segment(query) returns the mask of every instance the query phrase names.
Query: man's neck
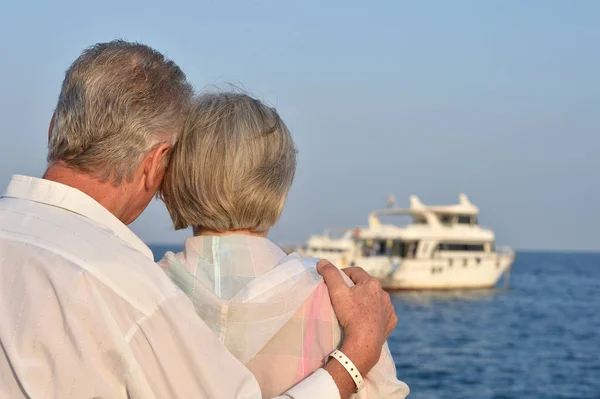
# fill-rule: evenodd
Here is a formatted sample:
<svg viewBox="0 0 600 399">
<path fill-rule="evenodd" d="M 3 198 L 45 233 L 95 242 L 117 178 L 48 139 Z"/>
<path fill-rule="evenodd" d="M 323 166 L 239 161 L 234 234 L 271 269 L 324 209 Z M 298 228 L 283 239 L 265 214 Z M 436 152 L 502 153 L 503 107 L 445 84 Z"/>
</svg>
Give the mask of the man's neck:
<svg viewBox="0 0 600 399">
<path fill-rule="evenodd" d="M 129 223 L 128 202 L 125 187 L 113 185 L 110 181 L 105 181 L 86 173 L 71 168 L 59 162 L 49 166 L 43 177 L 44 179 L 60 183 L 74 188 L 86 194 L 95 200 L 125 224 Z"/>
</svg>

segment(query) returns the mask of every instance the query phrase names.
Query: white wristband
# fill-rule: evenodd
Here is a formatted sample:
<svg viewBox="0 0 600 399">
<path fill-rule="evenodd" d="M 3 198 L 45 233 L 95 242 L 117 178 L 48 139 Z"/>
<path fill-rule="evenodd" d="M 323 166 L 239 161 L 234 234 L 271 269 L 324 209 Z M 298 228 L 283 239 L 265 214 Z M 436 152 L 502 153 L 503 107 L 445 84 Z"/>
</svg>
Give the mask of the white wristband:
<svg viewBox="0 0 600 399">
<path fill-rule="evenodd" d="M 361 390 L 364 386 L 364 381 L 360 373 L 356 367 L 353 363 L 344 353 L 339 350 L 335 350 L 328 356 L 333 358 L 337 360 L 348 372 L 353 380 L 356 386 L 355 393 Z"/>
</svg>

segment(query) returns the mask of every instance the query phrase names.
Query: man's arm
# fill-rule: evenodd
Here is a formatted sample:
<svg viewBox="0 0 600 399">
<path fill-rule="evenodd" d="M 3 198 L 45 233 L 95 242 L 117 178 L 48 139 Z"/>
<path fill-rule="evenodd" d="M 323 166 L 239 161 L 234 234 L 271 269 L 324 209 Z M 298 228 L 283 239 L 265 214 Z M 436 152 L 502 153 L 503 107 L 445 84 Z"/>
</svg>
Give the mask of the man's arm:
<svg viewBox="0 0 600 399">
<path fill-rule="evenodd" d="M 370 371 L 379 359 L 384 344 L 388 336 L 397 324 L 397 318 L 389 296 L 381 287 L 380 283 L 361 268 L 355 267 L 342 270 L 354 283 L 354 287 L 349 287 L 338 269 L 328 261 L 323 260 L 318 263 L 318 269 L 327 284 L 333 307 L 340 324 L 344 331 L 344 338 L 340 350 L 351 359 L 363 377 Z M 352 394 L 355 388 L 354 382 L 344 367 L 336 360 L 330 359 L 323 368 L 327 371 L 335 383 L 339 392 L 339 397 L 346 399 Z M 327 380 L 319 371 L 297 385 L 288 392 L 297 399 L 311 397 L 314 388 L 328 389 Z M 320 392 L 319 397 L 334 397 Z"/>
<path fill-rule="evenodd" d="M 328 261 L 322 260 L 318 265 L 318 270 L 323 276 L 328 287 L 333 307 L 344 333 L 344 340 L 340 349 L 356 366 L 363 377 L 370 371 L 379 359 L 383 345 L 398 322 L 389 294 L 383 290 L 378 280 L 374 278 L 361 268 L 357 267 L 348 268 L 343 270 L 354 283 L 354 287 L 348 287 L 338 269 Z M 324 368 L 331 374 L 338 387 L 342 398 L 348 398 L 355 389 L 353 380 L 341 364 L 331 358 Z"/>
<path fill-rule="evenodd" d="M 131 397 L 147 397 L 146 390 L 158 397 L 184 398 L 196 395 L 208 397 L 229 397 L 260 398 L 260 390 L 252 374 L 229 353 L 197 315 L 189 299 L 180 291 L 172 298 L 164 302 L 154 315 L 143 320 L 137 332 L 131 335 L 130 343 L 137 365 L 135 381 L 143 386 L 132 387 Z M 360 268 L 347 269 L 346 273 L 355 283 L 355 287 L 348 287 L 339 270 L 329 263 L 322 261 L 318 267 L 326 282 L 334 310 L 344 331 L 344 340 L 340 349 L 352 360 L 364 377 L 379 359 L 383 343 L 395 325 L 396 320 L 389 297 L 381 288 L 378 282 Z M 287 392 L 296 399 L 319 397 L 326 399 L 348 398 L 355 388 L 354 382 L 346 370 L 335 360 L 330 360 L 325 366 Z"/>
<path fill-rule="evenodd" d="M 198 317 L 190 300 L 184 293 L 179 291 L 161 304 L 151 316 L 141 319 L 136 331 L 132 333 L 129 343 L 135 362 L 128 386 L 128 397 L 132 399 L 161 398 L 183 399 L 210 398 L 232 398 L 257 399 L 261 397 L 260 388 L 251 372 L 229 352 L 209 327 Z"/>
</svg>

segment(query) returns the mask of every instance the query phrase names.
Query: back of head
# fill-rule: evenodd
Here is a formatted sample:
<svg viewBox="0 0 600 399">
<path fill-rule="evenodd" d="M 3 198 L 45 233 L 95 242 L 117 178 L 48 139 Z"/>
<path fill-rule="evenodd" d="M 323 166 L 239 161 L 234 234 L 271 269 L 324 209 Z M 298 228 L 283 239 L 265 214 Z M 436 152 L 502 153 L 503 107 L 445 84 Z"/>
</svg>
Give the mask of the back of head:
<svg viewBox="0 0 600 399">
<path fill-rule="evenodd" d="M 124 179 L 130 180 L 136 167 L 150 149 L 158 143 L 174 143 L 182 128 L 193 92 L 184 74 L 176 64 L 157 51 L 145 45 L 117 40 L 107 43 L 99 43 L 85 50 L 66 72 L 55 113 L 54 127 L 49 138 L 48 163 L 62 162 L 68 166 L 93 175 L 101 179 L 119 183 Z"/>
<path fill-rule="evenodd" d="M 242 230 L 265 234 L 272 225 L 276 223 L 281 213 L 294 176 L 296 164 L 296 150 L 290 132 L 275 110 L 248 95 L 236 93 L 210 93 L 199 96 L 194 102 L 180 139 L 175 146 L 170 164 L 163 184 L 162 195 L 177 230 L 191 226 L 197 229 L 218 232 Z"/>
</svg>

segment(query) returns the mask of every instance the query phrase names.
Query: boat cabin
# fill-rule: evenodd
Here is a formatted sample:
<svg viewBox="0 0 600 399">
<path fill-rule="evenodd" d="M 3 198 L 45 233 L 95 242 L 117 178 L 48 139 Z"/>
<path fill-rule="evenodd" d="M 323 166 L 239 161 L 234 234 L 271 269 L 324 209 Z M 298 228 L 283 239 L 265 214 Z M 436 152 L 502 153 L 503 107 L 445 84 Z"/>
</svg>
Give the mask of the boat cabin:
<svg viewBox="0 0 600 399">
<path fill-rule="evenodd" d="M 361 249 L 361 255 L 366 257 L 381 256 L 410 259 L 415 258 L 442 258 L 466 255 L 472 256 L 474 252 L 489 253 L 494 252 L 493 233 L 478 227 L 478 208 L 471 203 L 465 195 L 460 195 L 459 204 L 443 206 L 424 206 L 416 196 L 411 196 L 410 203 L 410 208 L 390 208 L 373 212 L 369 216 L 369 228 L 362 230 L 358 242 Z M 407 215 L 412 217 L 413 223 L 401 228 L 391 225 L 385 225 L 381 223 L 380 216 Z"/>
</svg>

